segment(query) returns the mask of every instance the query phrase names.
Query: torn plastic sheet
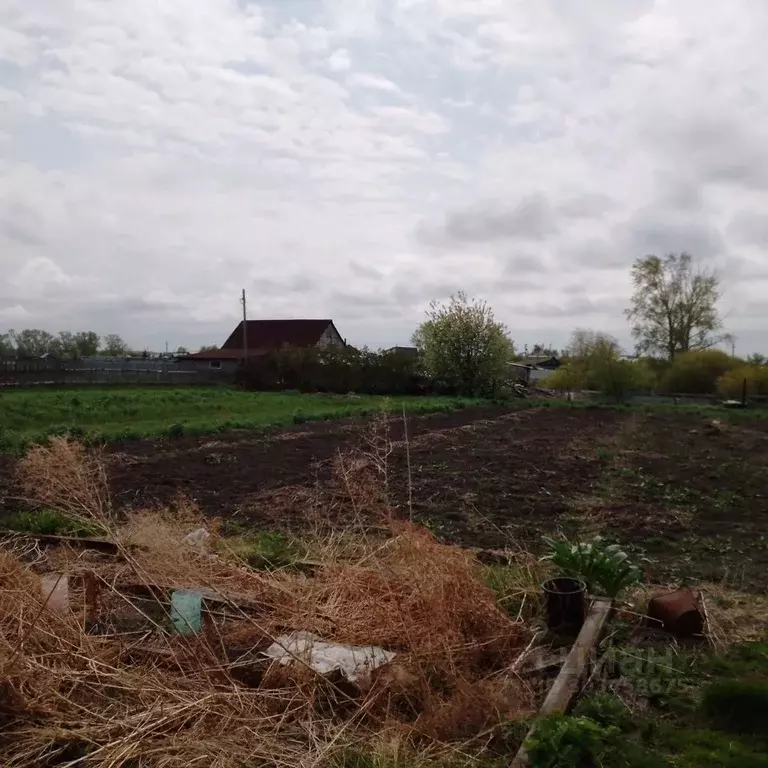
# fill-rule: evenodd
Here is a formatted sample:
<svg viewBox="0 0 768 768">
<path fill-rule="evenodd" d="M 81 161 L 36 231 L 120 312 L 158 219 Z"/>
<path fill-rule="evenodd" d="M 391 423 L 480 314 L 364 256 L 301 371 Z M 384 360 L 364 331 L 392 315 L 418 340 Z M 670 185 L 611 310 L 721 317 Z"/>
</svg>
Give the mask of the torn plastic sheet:
<svg viewBox="0 0 768 768">
<path fill-rule="evenodd" d="M 338 669 L 347 680 L 356 681 L 368 675 L 373 669 L 391 662 L 397 654 L 375 646 L 363 646 L 347 645 L 327 642 L 310 632 L 298 631 L 288 635 L 280 636 L 266 651 L 266 655 L 284 665 L 294 663 L 299 659 L 321 675 L 327 675 Z"/>
</svg>

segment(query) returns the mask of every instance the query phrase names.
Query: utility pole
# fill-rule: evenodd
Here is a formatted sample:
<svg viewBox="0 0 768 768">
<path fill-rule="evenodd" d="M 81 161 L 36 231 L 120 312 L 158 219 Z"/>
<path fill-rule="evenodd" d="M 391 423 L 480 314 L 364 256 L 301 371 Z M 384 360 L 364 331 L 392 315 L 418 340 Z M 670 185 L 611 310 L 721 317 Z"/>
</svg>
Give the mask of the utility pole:
<svg viewBox="0 0 768 768">
<path fill-rule="evenodd" d="M 243 359 L 244 367 L 247 367 L 248 359 L 248 350 L 247 327 L 247 315 L 246 292 L 243 288 L 241 301 L 243 308 Z"/>
</svg>

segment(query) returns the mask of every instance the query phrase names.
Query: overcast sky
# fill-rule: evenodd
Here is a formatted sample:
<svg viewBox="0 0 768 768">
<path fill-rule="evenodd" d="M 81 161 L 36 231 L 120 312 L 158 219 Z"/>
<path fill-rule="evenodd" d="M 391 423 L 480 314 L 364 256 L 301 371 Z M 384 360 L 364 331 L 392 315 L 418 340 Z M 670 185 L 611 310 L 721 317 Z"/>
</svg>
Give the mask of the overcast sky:
<svg viewBox="0 0 768 768">
<path fill-rule="evenodd" d="M 407 343 L 427 304 L 461 289 L 490 302 L 519 345 L 538 341 L 562 346 L 575 326 L 606 330 L 631 345 L 623 311 L 631 293 L 629 266 L 638 255 L 687 250 L 723 271 L 723 312 L 742 352 L 768 351 L 768 68 L 768 2 L 760 0 L 373 0 L 0 0 L 0 329 L 34 327 L 120 333 L 136 348 L 221 343 L 238 320 L 240 289 L 248 289 L 251 317 L 332 317 L 349 342 L 374 346 Z"/>
</svg>

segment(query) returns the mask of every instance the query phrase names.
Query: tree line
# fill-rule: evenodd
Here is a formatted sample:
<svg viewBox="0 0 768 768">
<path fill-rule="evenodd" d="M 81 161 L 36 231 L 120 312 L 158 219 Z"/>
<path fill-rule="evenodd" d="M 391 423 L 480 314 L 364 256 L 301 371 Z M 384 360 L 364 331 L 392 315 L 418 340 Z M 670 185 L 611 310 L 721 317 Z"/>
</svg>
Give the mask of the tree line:
<svg viewBox="0 0 768 768">
<path fill-rule="evenodd" d="M 563 390 L 595 389 L 620 401 L 631 391 L 648 390 L 695 394 L 720 394 L 726 397 L 740 396 L 746 380 L 748 395 L 768 395 L 768 361 L 760 354 L 742 360 L 713 347 L 734 339 L 725 330 L 717 307 L 721 294 L 719 277 L 714 271 L 698 266 L 691 255 L 684 253 L 660 257 L 652 255 L 637 259 L 632 268 L 634 291 L 626 313 L 636 345 L 636 357 L 628 358 L 613 335 L 589 329 L 575 329 L 568 347 L 558 355 L 564 364 L 546 379 L 546 387 Z M 419 348 L 425 372 L 463 395 L 484 395 L 494 393 L 509 380 L 510 364 L 519 357 L 505 325 L 497 321 L 489 305 L 460 292 L 444 304 L 433 303 L 412 341 Z M 532 354 L 556 354 L 554 350 L 537 344 Z"/>
<path fill-rule="evenodd" d="M 55 335 L 41 329 L 26 329 L 19 331 L 12 330 L 0 335 L 0 356 L 13 356 L 25 358 L 37 358 L 50 355 L 68 359 L 77 359 L 99 355 L 121 357 L 131 354 L 129 347 L 118 334 L 107 334 L 103 338 L 93 331 L 85 331 L 75 332 L 63 331 Z"/>
</svg>

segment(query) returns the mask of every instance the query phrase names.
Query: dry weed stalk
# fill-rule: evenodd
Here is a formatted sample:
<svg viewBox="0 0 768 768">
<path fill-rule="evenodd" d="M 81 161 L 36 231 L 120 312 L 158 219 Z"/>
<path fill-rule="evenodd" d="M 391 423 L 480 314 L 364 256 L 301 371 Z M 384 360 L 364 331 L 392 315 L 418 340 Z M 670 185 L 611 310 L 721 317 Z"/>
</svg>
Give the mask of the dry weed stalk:
<svg viewBox="0 0 768 768">
<path fill-rule="evenodd" d="M 345 746 L 374 743 L 394 728 L 404 744 L 432 749 L 484 733 L 512 714 L 531 710 L 532 696 L 518 681 L 493 674 L 509 664 L 529 640 L 528 631 L 497 608 L 492 592 L 476 579 L 476 565 L 467 553 L 439 543 L 431 534 L 409 523 L 392 521 L 379 467 L 369 456 L 338 456 L 337 471 L 358 516 L 350 534 L 337 536 L 316 549 L 326 561 L 312 578 L 300 574 L 256 572 L 224 557 L 193 552 L 180 541 L 202 519 L 198 510 L 182 502 L 169 514 L 132 513 L 121 526 L 114 515 L 102 458 L 62 439 L 45 448 L 34 449 L 21 467 L 23 481 L 42 503 L 102 527 L 120 544 L 121 561 L 84 562 L 81 554 L 64 550 L 55 555 L 57 569 L 70 575 L 72 613 L 60 615 L 44 604 L 39 577 L 9 548 L 0 549 L 0 748 L 5 766 L 155 766 L 326 765 Z M 257 654 L 282 633 L 308 629 L 332 641 L 380 645 L 399 652 L 396 663 L 382 668 L 358 688 L 340 685 L 313 672 L 305 665 L 275 668 Z M 201 588 L 216 599 L 197 637 L 170 635 L 167 600 L 135 596 L 134 586 Z M 374 516 L 390 529 L 388 539 L 367 536 L 364 526 Z M 91 588 L 78 588 L 78 577 Z"/>
<path fill-rule="evenodd" d="M 105 534 L 114 533 L 114 519 L 105 460 L 98 449 L 89 450 L 81 444 L 64 437 L 52 437 L 47 445 L 34 445 L 19 463 L 17 471 L 21 485 L 28 499 L 41 505 L 61 512 L 81 523 L 94 525 Z"/>
</svg>

